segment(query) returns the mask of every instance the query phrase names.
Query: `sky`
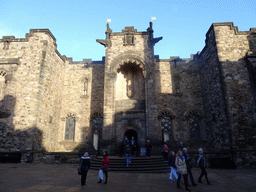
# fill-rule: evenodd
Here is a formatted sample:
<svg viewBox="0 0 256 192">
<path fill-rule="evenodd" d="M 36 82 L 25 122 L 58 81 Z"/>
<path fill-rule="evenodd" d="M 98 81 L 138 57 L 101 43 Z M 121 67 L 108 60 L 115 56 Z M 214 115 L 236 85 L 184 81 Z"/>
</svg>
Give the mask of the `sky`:
<svg viewBox="0 0 256 192">
<path fill-rule="evenodd" d="M 25 38 L 25 34 L 31 29 L 43 29 L 48 28 L 56 38 L 57 48 L 61 55 L 72 57 L 74 61 L 80 61 L 91 58 L 94 61 L 102 60 L 105 55 L 105 47 L 96 42 L 96 39 L 105 39 L 106 19 L 111 19 L 110 28 L 115 32 L 121 32 L 125 26 L 132 26 L 139 31 L 146 31 L 152 16 L 157 18 L 153 22 L 154 37 L 162 37 L 164 38 L 155 45 L 155 55 L 159 55 L 159 59 L 168 59 L 172 56 L 178 56 L 181 58 L 190 58 L 190 54 L 195 54 L 203 49 L 205 45 L 205 36 L 212 23 L 227 22 L 233 22 L 235 26 L 238 26 L 239 31 L 248 31 L 252 28 L 256 28 L 256 0 L 154 0 L 51 0 L 0 0 L 0 39 L 3 36 L 14 36 L 17 38 Z"/>
</svg>

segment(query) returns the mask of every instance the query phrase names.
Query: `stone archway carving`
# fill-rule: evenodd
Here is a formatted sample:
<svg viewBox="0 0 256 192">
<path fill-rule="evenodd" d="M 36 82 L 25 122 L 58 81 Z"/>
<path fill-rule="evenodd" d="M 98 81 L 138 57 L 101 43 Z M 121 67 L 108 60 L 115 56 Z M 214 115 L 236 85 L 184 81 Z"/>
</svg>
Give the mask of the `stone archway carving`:
<svg viewBox="0 0 256 192">
<path fill-rule="evenodd" d="M 117 72 L 117 69 L 121 67 L 121 65 L 124 65 L 128 63 L 136 63 L 136 65 L 139 65 L 143 72 L 142 71 L 144 78 L 150 78 L 151 76 L 151 72 L 150 67 L 146 61 L 144 59 L 137 55 L 133 53 L 130 54 L 122 55 L 121 55 L 115 58 L 111 64 L 110 64 L 108 68 L 110 73 Z"/>
</svg>

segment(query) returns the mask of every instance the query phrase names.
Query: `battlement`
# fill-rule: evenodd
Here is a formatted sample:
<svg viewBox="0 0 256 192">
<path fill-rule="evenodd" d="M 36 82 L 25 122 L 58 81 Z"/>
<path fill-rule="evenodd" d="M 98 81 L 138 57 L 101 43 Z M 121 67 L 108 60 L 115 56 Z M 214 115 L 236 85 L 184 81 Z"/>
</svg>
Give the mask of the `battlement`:
<svg viewBox="0 0 256 192">
<path fill-rule="evenodd" d="M 69 64 L 82 64 L 86 65 L 97 64 L 104 64 L 105 62 L 105 56 L 104 58 L 103 56 L 101 61 L 92 61 L 92 59 L 90 58 L 84 59 L 81 61 L 75 61 L 74 62 L 73 57 L 67 57 L 64 55 L 63 54 L 63 58 L 69 62 Z"/>
<path fill-rule="evenodd" d="M 12 42 L 29 42 L 29 39 L 33 36 L 34 36 L 35 33 L 43 33 L 49 36 L 53 41 L 53 46 L 54 44 L 56 54 L 61 58 L 63 62 L 65 61 L 62 55 L 58 52 L 57 48 L 56 39 L 49 29 L 30 29 L 30 32 L 28 33 L 26 33 L 25 38 L 15 38 L 15 36 L 3 36 L 1 40 L 0 38 L 0 44 L 1 42 L 10 44 Z"/>
</svg>

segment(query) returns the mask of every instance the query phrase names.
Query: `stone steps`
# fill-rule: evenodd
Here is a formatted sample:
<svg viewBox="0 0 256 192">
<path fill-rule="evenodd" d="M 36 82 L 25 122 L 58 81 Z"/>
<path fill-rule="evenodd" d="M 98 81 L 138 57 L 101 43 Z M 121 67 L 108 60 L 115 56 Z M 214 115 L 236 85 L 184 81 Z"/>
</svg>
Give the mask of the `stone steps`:
<svg viewBox="0 0 256 192">
<path fill-rule="evenodd" d="M 163 173 L 171 171 L 168 165 L 168 162 L 164 162 L 163 157 L 159 156 L 154 157 L 147 158 L 143 157 L 132 157 L 131 160 L 129 167 L 126 166 L 126 158 L 124 157 L 109 157 L 110 163 L 110 171 L 119 171 L 130 172 L 149 173 Z M 91 161 L 91 169 L 97 170 L 101 167 L 102 157 L 98 157 L 96 158 L 92 158 Z"/>
</svg>

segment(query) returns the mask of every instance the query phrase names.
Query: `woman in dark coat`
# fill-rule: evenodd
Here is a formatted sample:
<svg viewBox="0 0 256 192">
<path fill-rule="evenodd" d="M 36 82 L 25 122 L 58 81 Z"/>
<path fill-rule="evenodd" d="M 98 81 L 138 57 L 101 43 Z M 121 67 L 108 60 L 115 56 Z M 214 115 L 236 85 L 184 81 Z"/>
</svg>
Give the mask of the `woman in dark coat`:
<svg viewBox="0 0 256 192">
<path fill-rule="evenodd" d="M 103 153 L 103 158 L 101 168 L 102 169 L 104 174 L 105 174 L 105 180 L 104 184 L 107 184 L 108 176 L 109 166 L 109 162 L 108 153 L 106 152 Z M 100 183 L 101 183 L 102 180 L 101 179 L 97 182 Z"/>
<path fill-rule="evenodd" d="M 90 158 L 88 152 L 85 152 L 83 156 L 81 157 L 79 165 L 80 165 L 81 173 L 81 185 L 83 186 L 87 186 L 86 183 L 86 181 L 87 173 L 90 167 Z"/>
<path fill-rule="evenodd" d="M 147 142 L 145 146 L 146 150 L 146 156 L 149 157 L 150 157 L 151 152 L 152 148 L 152 145 L 148 139 Z"/>
</svg>

